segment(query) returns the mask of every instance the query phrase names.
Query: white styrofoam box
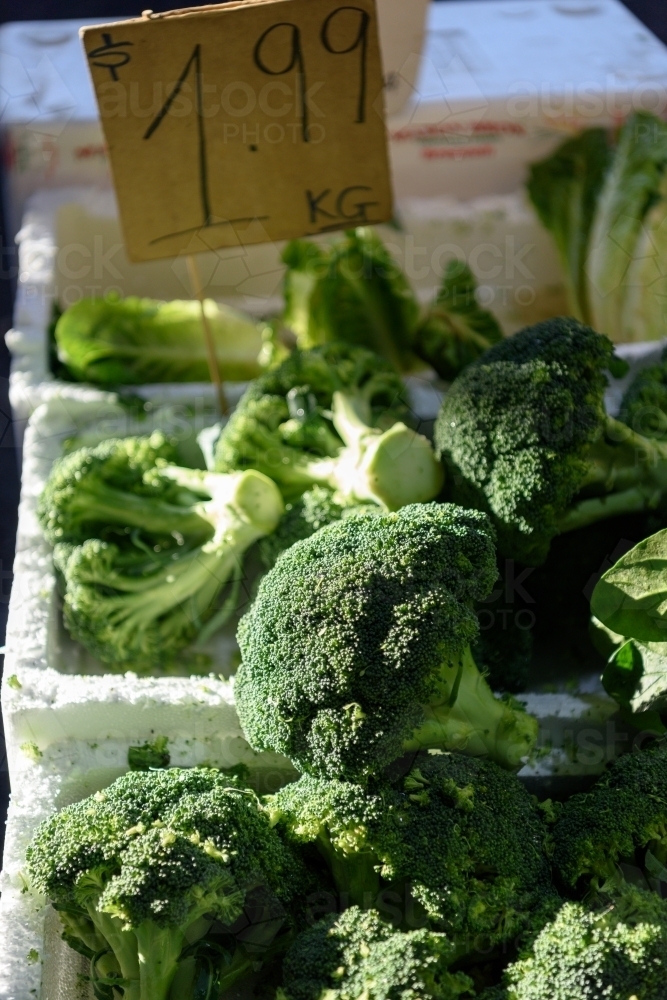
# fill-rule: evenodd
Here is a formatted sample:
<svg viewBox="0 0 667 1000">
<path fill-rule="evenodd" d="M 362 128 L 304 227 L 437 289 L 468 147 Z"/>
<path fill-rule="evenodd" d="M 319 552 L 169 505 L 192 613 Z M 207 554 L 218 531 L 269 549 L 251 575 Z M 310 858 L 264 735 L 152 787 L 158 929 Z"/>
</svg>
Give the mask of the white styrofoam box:
<svg viewBox="0 0 667 1000">
<path fill-rule="evenodd" d="M 523 183 L 527 164 L 546 156 L 567 136 L 584 127 L 615 125 L 631 111 L 643 109 L 662 115 L 667 107 L 667 48 L 618 0 L 462 0 L 431 4 L 422 62 L 412 102 L 388 122 L 396 197 L 447 195 L 464 199 L 513 191 Z"/>
<path fill-rule="evenodd" d="M 167 299 L 192 296 L 185 259 L 163 260 L 139 264 L 130 263 L 125 253 L 112 189 L 83 186 L 36 192 L 29 200 L 19 238 L 19 276 L 13 327 L 6 337 L 12 356 L 10 396 L 16 422 L 15 434 L 20 442 L 25 419 L 56 385 L 49 371 L 47 331 L 55 300 L 64 307 L 86 295 L 102 295 L 110 291 Z M 397 208 L 402 229 L 380 227 L 380 234 L 424 301 L 433 297 L 449 260 L 455 257 L 467 260 L 480 283 L 480 299 L 496 314 L 508 333 L 527 324 L 567 310 L 560 267 L 550 238 L 520 191 L 509 195 L 481 198 L 466 204 L 449 198 L 404 200 Z M 280 258 L 282 244 L 272 243 L 259 246 L 232 248 L 198 256 L 206 294 L 259 316 L 280 311 L 283 268 Z"/>
<path fill-rule="evenodd" d="M 225 705 L 225 691 L 209 692 L 209 702 L 179 713 L 179 689 L 172 694 L 164 687 L 154 691 L 150 708 L 143 713 L 151 716 L 154 727 L 151 732 L 146 721 L 134 731 L 130 725 L 123 729 L 100 717 L 97 729 L 83 731 L 77 739 L 60 739 L 40 748 L 33 741 L 14 755 L 12 777 L 12 795 L 8 815 L 0 889 L 0 1000 L 92 1000 L 92 991 L 80 984 L 78 976 L 87 972 L 87 963 L 61 940 L 61 924 L 54 910 L 41 898 L 24 891 L 23 869 L 26 849 L 39 823 L 58 809 L 106 787 L 128 770 L 128 749 L 156 736 L 167 736 L 172 766 L 187 767 L 199 766 L 230 767 L 242 762 L 248 764 L 261 792 L 274 791 L 296 775 L 279 760 L 250 753 L 244 740 L 231 734 L 222 737 L 212 720 L 219 719 L 219 707 Z M 167 714 L 160 711 L 170 705 L 177 710 Z"/>
<path fill-rule="evenodd" d="M 175 397 L 171 405 L 155 408 L 139 428 L 115 395 L 84 387 L 53 384 L 50 398 L 36 409 L 26 433 L 13 588 L 8 617 L 4 676 L 16 676 L 24 688 L 17 692 L 6 691 L 3 703 L 6 735 L 10 757 L 23 738 L 25 727 L 32 728 L 34 738 L 42 731 L 50 739 L 81 735 L 81 726 L 90 726 L 93 734 L 100 721 L 99 713 L 113 715 L 112 702 L 121 716 L 125 713 L 132 728 L 130 705 L 137 704 L 139 716 L 145 710 L 143 690 L 151 690 L 149 679 L 107 674 L 104 681 L 99 678 L 106 670 L 66 634 L 61 622 L 50 548 L 42 534 L 36 515 L 37 503 L 54 460 L 61 455 L 64 441 L 81 433 L 98 435 L 97 439 L 160 428 L 190 440 L 194 431 L 215 421 L 211 386 L 207 396 Z M 230 676 L 235 665 L 234 621 L 203 650 L 210 655 L 214 674 Z M 175 684 L 185 702 L 207 682 L 195 677 L 190 687 L 172 677 L 163 681 L 166 690 Z"/>
<path fill-rule="evenodd" d="M 60 617 L 50 550 L 42 536 L 36 516 L 36 504 L 53 461 L 59 454 L 64 440 L 80 432 L 93 433 L 96 420 L 106 432 L 122 434 L 130 429 L 126 415 L 114 394 L 79 386 L 63 386 L 35 411 L 29 423 L 25 441 L 23 489 L 20 510 L 14 585 L 10 604 L 5 657 L 5 678 L 16 678 L 21 687 L 4 685 L 3 707 L 11 770 L 16 764 L 18 748 L 28 740 L 43 748 L 67 738 L 96 738 L 103 730 L 130 738 L 165 729 L 210 736 L 213 731 L 226 734 L 232 742 L 242 739 L 229 682 L 223 679 L 233 673 L 236 663 L 235 622 L 224 628 L 207 649 L 212 657 L 215 676 L 165 677 L 153 678 L 110 674 L 65 634 Z M 529 708 L 540 719 L 540 745 L 550 750 L 525 772 L 527 777 L 543 779 L 552 775 L 582 773 L 582 762 L 572 758 L 571 749 L 578 738 L 594 742 L 617 712 L 617 705 L 590 678 L 582 695 L 531 693 Z M 608 760 L 605 737 L 583 767 L 597 774 Z M 423 407 L 433 406 L 438 400 L 425 385 Z M 169 410 L 155 410 L 155 421 L 170 421 Z M 247 588 L 246 599 L 250 599 L 252 587 Z"/>
</svg>

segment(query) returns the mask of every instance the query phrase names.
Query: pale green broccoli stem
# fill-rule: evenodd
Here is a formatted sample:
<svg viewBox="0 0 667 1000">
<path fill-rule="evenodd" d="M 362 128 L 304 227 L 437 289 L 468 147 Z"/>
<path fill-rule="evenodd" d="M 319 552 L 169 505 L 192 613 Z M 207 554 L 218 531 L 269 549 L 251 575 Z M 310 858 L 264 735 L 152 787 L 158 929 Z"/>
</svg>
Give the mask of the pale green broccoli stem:
<svg viewBox="0 0 667 1000">
<path fill-rule="evenodd" d="M 183 931 L 180 927 L 161 927 L 150 919 L 141 923 L 135 930 L 138 951 L 140 980 L 139 1000 L 166 1000 L 172 982 L 176 973 L 180 956 L 185 942 Z"/>
<path fill-rule="evenodd" d="M 582 491 L 599 489 L 605 491 L 602 496 L 587 497 L 572 505 L 558 520 L 559 532 L 573 531 L 604 519 L 656 508 L 667 491 L 667 445 L 656 440 L 643 437 L 621 422 L 607 416 L 603 438 L 591 447 L 588 460 L 588 469 L 581 486 Z"/>
<path fill-rule="evenodd" d="M 170 534 L 177 531 L 184 535 L 194 535 L 205 536 L 212 533 L 210 522 L 200 512 L 185 509 L 174 504 L 136 495 L 128 491 L 117 490 L 102 483 L 95 482 L 94 488 L 85 487 L 74 496 L 69 506 L 71 514 L 79 513 L 85 522 L 96 522 L 142 529 L 155 533 Z"/>
<path fill-rule="evenodd" d="M 116 959 L 123 979 L 127 983 L 123 987 L 123 1000 L 142 1000 L 140 989 L 140 965 L 136 938 L 133 930 L 123 930 L 123 921 L 116 917 L 99 911 L 96 907 L 96 900 L 90 899 L 86 905 L 86 909 L 93 924 L 98 932 L 106 941 L 110 947 Z"/>
<path fill-rule="evenodd" d="M 314 482 L 328 486 L 359 501 L 372 501 L 390 510 L 397 510 L 408 504 L 426 502 L 435 498 L 442 488 L 444 477 L 442 466 L 438 461 L 428 440 L 410 429 L 403 422 L 397 422 L 386 432 L 368 425 L 370 416 L 367 403 L 362 395 L 352 396 L 336 391 L 333 395 L 333 424 L 345 445 L 338 457 L 309 463 L 308 468 Z"/>
<path fill-rule="evenodd" d="M 211 544 L 219 543 L 227 534 L 234 535 L 246 526 L 254 532 L 259 532 L 258 537 L 273 532 L 284 511 L 284 505 L 280 494 L 273 481 L 262 473 L 255 470 L 228 474 L 204 472 L 169 465 L 160 472 L 186 488 L 211 496 L 210 500 L 202 502 L 199 508 L 203 517 L 211 523 L 216 530 Z"/>
<path fill-rule="evenodd" d="M 530 755 L 536 743 L 538 732 L 538 721 L 527 713 L 496 698 L 476 665 L 468 646 L 459 657 L 444 661 L 440 669 L 438 695 L 423 707 L 424 721 L 402 745 L 407 752 L 431 749 L 460 750 L 471 756 L 485 757 L 510 770 L 518 770 Z"/>
<path fill-rule="evenodd" d="M 133 577 L 116 573 L 108 573 L 98 579 L 95 575 L 88 581 L 114 587 L 123 596 L 103 598 L 112 625 L 130 632 L 145 627 L 147 617 L 156 619 L 180 605 L 191 602 L 188 610 L 194 623 L 199 621 L 224 585 L 238 572 L 241 558 L 253 543 L 276 528 L 285 507 L 276 485 L 261 473 L 250 471 L 228 476 L 209 474 L 207 486 L 218 495 L 205 506 L 216 526 L 214 537 L 203 546 L 162 569 L 159 573 L 141 577 Z M 170 474 L 179 480 L 190 477 L 190 470 L 170 469 Z M 146 599 L 138 602 L 126 595 L 144 594 Z M 208 477 L 202 473 L 200 481 Z"/>
<path fill-rule="evenodd" d="M 376 867 L 380 862 L 370 850 L 366 849 L 355 850 L 349 854 L 333 846 L 325 831 L 321 831 L 316 842 L 319 850 L 327 862 L 337 889 L 341 896 L 340 905 L 345 908 L 354 904 L 364 909 L 370 909 L 375 905 L 380 889 L 380 878 Z"/>
</svg>

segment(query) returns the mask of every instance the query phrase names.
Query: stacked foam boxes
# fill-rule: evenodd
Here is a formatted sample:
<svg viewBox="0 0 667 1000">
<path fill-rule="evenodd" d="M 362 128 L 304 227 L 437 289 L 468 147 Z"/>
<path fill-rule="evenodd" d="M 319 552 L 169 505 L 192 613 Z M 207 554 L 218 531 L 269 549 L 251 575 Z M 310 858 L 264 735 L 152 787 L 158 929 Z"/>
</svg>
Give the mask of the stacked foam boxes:
<svg viewBox="0 0 667 1000">
<path fill-rule="evenodd" d="M 255 771 L 258 784 L 267 791 L 294 776 L 286 760 L 252 751 L 241 732 L 234 706 L 232 673 L 236 662 L 233 629 L 222 633 L 211 651 L 215 672 L 208 676 L 146 676 L 109 674 L 72 641 L 63 629 L 50 550 L 36 522 L 36 505 L 48 473 L 65 440 L 94 426 L 109 437 L 131 432 L 131 418 L 116 394 L 57 381 L 50 372 L 48 330 L 54 301 L 66 306 L 83 295 L 101 295 L 110 290 L 167 299 L 190 294 L 183 261 L 131 265 L 124 252 L 113 195 L 105 182 L 104 150 L 80 160 L 101 165 L 91 176 L 57 172 L 66 157 L 66 127 L 53 140 L 59 151 L 50 174 L 39 180 L 55 186 L 30 193 L 31 181 L 14 188 L 15 202 L 30 194 L 19 237 L 19 277 L 14 326 L 7 339 L 13 355 L 11 396 L 23 449 L 22 491 L 14 585 L 10 608 L 2 698 L 12 789 L 0 899 L 0 1000 L 67 1000 L 86 996 L 78 958 L 61 942 L 56 914 L 24 890 L 22 870 L 25 848 L 37 824 L 52 811 L 108 784 L 127 769 L 128 748 L 160 736 L 167 737 L 172 764 L 229 766 L 242 761 Z M 443 4 L 432 10 L 426 62 L 398 56 L 388 82 L 411 101 L 389 124 L 404 231 L 385 230 L 384 236 L 417 288 L 430 295 L 449 254 L 462 255 L 473 265 L 488 300 L 511 330 L 523 321 L 556 312 L 562 299 L 562 283 L 552 248 L 517 190 L 532 146 L 513 146 L 510 128 L 502 173 L 487 170 L 485 186 L 459 192 L 457 176 L 471 177 L 454 156 L 421 156 L 423 149 L 447 149 L 452 129 L 433 129 L 433 115 L 460 123 L 454 131 L 475 143 L 482 132 L 468 121 L 470 81 L 492 72 L 471 40 L 486 17 L 503 11 L 514 28 L 538 23 L 530 17 L 574 16 L 574 2 L 532 4 L 504 1 Z M 551 750 L 522 775 L 530 782 L 601 771 L 616 746 L 607 744 L 608 726 L 617 707 L 591 681 L 577 693 L 526 694 L 526 707 L 541 719 L 541 743 Z M 207 294 L 260 314 L 280 308 L 280 247 L 270 245 L 251 249 L 241 247 L 201 256 Z M 145 427 L 187 425 L 191 435 L 215 420 L 213 393 L 207 385 L 140 386 L 151 407 Z M 414 411 L 425 420 L 434 416 L 440 399 L 435 385 L 427 379 L 411 384 Z M 602 0 L 585 8 L 600 10 L 618 26 L 641 30 L 614 0 Z M 443 112 L 442 94 L 455 92 L 446 79 L 461 63 L 469 79 Z M 563 132 L 555 126 L 539 151 L 551 149 Z M 15 122 L 8 134 L 15 149 L 22 126 Z M 89 122 L 88 147 L 95 148 L 95 122 Z M 434 87 L 429 65 L 435 65 L 442 89 Z M 466 32 L 457 26 L 464 7 L 468 13 Z M 407 163 L 414 154 L 430 176 Z M 232 403 L 242 387 L 226 386 Z M 39 118 L 36 114 L 29 131 L 34 139 Z M 497 296 L 505 285 L 506 308 Z M 570 748 L 582 749 L 576 760 Z"/>
</svg>

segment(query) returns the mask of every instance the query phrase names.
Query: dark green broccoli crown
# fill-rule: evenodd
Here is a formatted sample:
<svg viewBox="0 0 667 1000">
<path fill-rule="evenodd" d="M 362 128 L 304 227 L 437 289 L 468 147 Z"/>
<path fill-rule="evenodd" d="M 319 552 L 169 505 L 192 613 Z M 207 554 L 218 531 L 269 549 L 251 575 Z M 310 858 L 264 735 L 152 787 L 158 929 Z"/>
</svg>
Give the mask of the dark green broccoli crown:
<svg viewBox="0 0 667 1000">
<path fill-rule="evenodd" d="M 511 939 L 520 933 L 552 895 L 550 869 L 544 849 L 545 831 L 539 810 L 518 779 L 491 762 L 454 753 L 420 755 L 413 770 L 397 785 L 375 780 L 369 786 L 305 776 L 272 796 L 268 807 L 274 819 L 297 841 L 316 841 L 325 837 L 339 855 L 370 854 L 385 881 L 409 883 L 413 895 L 424 907 L 431 922 L 466 951 Z"/>
<path fill-rule="evenodd" d="M 623 398 L 618 418 L 642 436 L 664 439 L 667 435 L 667 352 L 663 352 L 660 363 L 641 370 L 632 381 Z"/>
<path fill-rule="evenodd" d="M 216 451 L 216 470 L 222 472 L 254 468 L 274 479 L 287 494 L 299 495 L 309 484 L 296 475 L 294 469 L 313 459 L 335 456 L 343 446 L 331 423 L 329 411 L 334 391 L 349 391 L 360 395 L 369 406 L 373 425 L 385 428 L 400 420 L 408 421 L 408 412 L 403 401 L 404 389 L 401 379 L 384 360 L 367 350 L 335 342 L 307 351 L 295 351 L 279 366 L 252 382 L 221 434 Z"/>
<path fill-rule="evenodd" d="M 91 536 L 92 526 L 97 519 L 95 506 L 91 502 L 91 497 L 97 499 L 104 488 L 133 493 L 148 499 L 176 502 L 181 491 L 176 484 L 153 474 L 158 463 L 175 461 L 176 455 L 175 446 L 160 432 L 155 432 L 148 437 L 109 439 L 94 447 L 84 447 L 62 458 L 55 463 L 39 501 L 38 516 L 47 539 L 52 542 L 80 542 Z"/>
<path fill-rule="evenodd" d="M 512 939 L 524 929 L 532 914 L 552 894 L 550 870 L 544 847 L 545 833 L 540 812 L 518 779 L 493 763 L 456 753 L 422 755 L 402 785 L 401 851 L 382 870 L 386 878 L 409 879 L 414 896 L 423 904 L 433 924 L 455 938 L 466 940 L 470 948 Z"/>
<path fill-rule="evenodd" d="M 174 769 L 147 772 L 129 772 L 103 791 L 60 811 L 40 825 L 27 852 L 27 875 L 34 888 L 54 902 L 65 906 L 76 901 L 78 889 L 89 872 L 104 870 L 104 881 L 117 876 L 128 893 L 130 885 L 146 884 L 148 900 L 156 885 L 142 871 L 153 847 L 158 854 L 164 849 L 165 880 L 177 876 L 178 860 L 168 860 L 196 848 L 202 858 L 191 869 L 214 875 L 204 858 L 214 859 L 219 869 L 227 872 L 241 891 L 264 881 L 287 903 L 293 894 L 303 890 L 306 876 L 295 857 L 272 828 L 254 793 L 242 788 L 233 776 L 211 769 Z M 125 872 L 126 855 L 131 850 L 129 858 L 134 869 L 131 876 Z M 154 839 L 156 829 L 165 843 Z M 156 859 L 156 869 L 164 864 Z"/>
<path fill-rule="evenodd" d="M 259 548 L 263 564 L 269 569 L 273 567 L 279 555 L 296 542 L 309 537 L 321 528 L 329 524 L 357 514 L 368 514 L 381 513 L 377 504 L 369 503 L 343 504 L 337 501 L 333 490 L 325 487 L 316 486 L 306 492 L 298 499 L 286 506 L 286 511 L 276 531 L 260 541 Z"/>
<path fill-rule="evenodd" d="M 663 1000 L 667 995 L 667 901 L 650 892 L 632 887 L 610 904 L 595 910 L 589 910 L 579 903 L 569 902 L 563 905 L 556 917 L 537 937 L 527 955 L 508 969 L 506 975 L 509 1000 L 640 1000 Z"/>
<path fill-rule="evenodd" d="M 476 635 L 479 628 L 470 604 L 489 592 L 497 575 L 492 530 L 485 515 L 451 505 L 431 503 L 407 506 L 396 513 L 348 518 L 325 528 L 289 549 L 262 581 L 255 603 L 240 625 L 238 635 L 242 658 L 235 689 L 239 716 L 248 739 L 256 749 L 272 749 L 287 755 L 300 770 L 332 777 L 354 778 L 372 773 L 401 754 L 402 743 L 424 717 L 422 707 L 437 688 L 437 671 L 445 658 L 461 652 Z"/>
<path fill-rule="evenodd" d="M 667 850 L 667 744 L 660 744 L 642 751 L 621 756 L 599 780 L 590 792 L 574 795 L 564 805 L 560 816 L 553 830 L 553 859 L 556 870 L 567 885 L 574 886 L 584 877 L 598 884 L 615 875 L 620 860 L 650 872 L 651 862 L 646 851 L 663 856 Z"/>
<path fill-rule="evenodd" d="M 71 899 L 74 884 L 82 873 L 116 857 L 128 842 L 125 832 L 138 825 L 149 827 L 170 813 L 186 792 L 200 794 L 210 790 L 221 780 L 218 770 L 198 768 L 161 770 L 152 772 L 131 772 L 119 778 L 107 788 L 77 803 L 66 807 L 43 822 L 37 831 L 27 851 L 27 868 L 29 880 L 38 891 L 56 902 L 66 902 Z"/>
<path fill-rule="evenodd" d="M 463 975 L 449 973 L 447 967 L 453 957 L 453 946 L 445 935 L 423 929 L 404 932 L 397 931 L 382 920 L 376 911 L 351 907 L 340 915 L 332 914 L 304 932 L 297 938 L 284 960 L 283 969 L 284 994 L 291 1000 L 359 1000 L 362 996 L 372 1000 L 425 1000 L 431 998 L 450 1000 L 472 991 L 472 981 Z"/>
<path fill-rule="evenodd" d="M 569 317 L 539 323 L 492 347 L 479 361 L 469 366 L 454 382 L 443 403 L 435 430 L 436 449 L 450 470 L 456 499 L 489 512 L 497 523 L 500 548 L 533 562 L 544 558 L 551 538 L 558 532 L 558 519 L 578 492 L 586 471 L 586 451 L 601 435 L 605 415 L 603 401 L 607 380 L 604 372 L 612 364 L 613 346 L 608 339 Z"/>
</svg>

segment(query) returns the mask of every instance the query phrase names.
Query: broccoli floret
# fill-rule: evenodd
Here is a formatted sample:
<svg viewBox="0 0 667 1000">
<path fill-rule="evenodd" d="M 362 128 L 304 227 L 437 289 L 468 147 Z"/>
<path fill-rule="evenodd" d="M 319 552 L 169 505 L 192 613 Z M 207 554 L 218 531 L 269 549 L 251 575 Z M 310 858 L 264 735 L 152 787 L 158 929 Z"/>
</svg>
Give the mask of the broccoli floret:
<svg viewBox="0 0 667 1000">
<path fill-rule="evenodd" d="M 219 627 L 233 609 L 234 587 L 229 599 L 216 615 L 216 600 L 229 581 L 240 582 L 243 557 L 250 545 L 275 529 L 285 508 L 275 483 L 256 471 L 224 475 L 167 467 L 163 473 L 212 498 L 199 504 L 214 534 L 200 546 L 129 555 L 115 544 L 91 537 L 81 545 L 56 547 L 55 560 L 66 585 L 63 610 L 65 623 L 70 633 L 103 662 L 116 669 L 148 670 L 172 662 L 176 653 L 197 636 L 202 639 Z"/>
<path fill-rule="evenodd" d="M 324 526 L 357 514 L 380 513 L 381 509 L 374 503 L 339 503 L 333 490 L 323 487 L 313 487 L 296 500 L 286 505 L 285 513 L 276 530 L 270 535 L 262 539 L 259 544 L 260 556 L 267 570 L 273 567 L 279 555 L 298 541 L 309 537 Z"/>
<path fill-rule="evenodd" d="M 610 340 L 572 319 L 559 318 L 540 323 L 491 348 L 484 358 L 465 369 L 446 396 L 436 426 L 436 447 L 450 471 L 454 500 L 490 512 L 497 528 L 500 551 L 525 563 L 538 564 L 546 558 L 551 539 L 560 532 L 570 531 L 613 516 L 655 508 L 663 501 L 667 480 L 667 451 L 661 442 L 647 439 L 604 413 L 604 396 L 608 371 L 620 373 Z"/>
<path fill-rule="evenodd" d="M 252 383 L 221 433 L 216 449 L 215 468 L 221 472 L 254 468 L 274 479 L 287 499 L 295 499 L 314 485 L 328 486 L 341 494 L 345 500 L 370 501 L 389 509 L 436 498 L 443 484 L 443 472 L 427 439 L 406 426 L 407 412 L 402 400 L 403 386 L 400 379 L 382 359 L 368 351 L 333 342 L 310 351 L 294 351 L 285 362 Z"/>
<path fill-rule="evenodd" d="M 213 527 L 202 504 L 201 495 L 160 474 L 158 469 L 176 461 L 176 448 L 160 431 L 146 437 L 110 439 L 96 446 L 80 448 L 55 463 L 39 500 L 38 515 L 44 534 L 53 545 L 62 542 L 78 544 L 91 537 L 123 539 L 135 529 L 154 540 L 174 545 L 177 536 L 205 539 L 213 534 Z"/>
<path fill-rule="evenodd" d="M 494 764 L 457 753 L 421 754 L 409 774 L 398 782 L 373 781 L 368 788 L 353 783 L 321 779 L 307 775 L 272 796 L 267 805 L 273 820 L 297 843 L 315 842 L 328 864 L 344 905 L 347 901 L 365 907 L 381 905 L 385 888 L 406 886 L 435 928 L 446 933 L 458 955 L 488 949 L 517 937 L 553 896 L 550 867 L 545 851 L 545 830 L 539 809 L 518 779 Z"/>
<path fill-rule="evenodd" d="M 238 636 L 242 659 L 235 686 L 238 713 L 246 736 L 254 749 L 272 749 L 288 756 L 300 770 L 331 777 L 354 779 L 372 774 L 407 750 L 461 748 L 472 755 L 486 756 L 510 768 L 518 768 L 534 746 L 538 723 L 530 716 L 496 699 L 475 665 L 469 646 L 479 632 L 472 602 L 487 595 L 497 575 L 492 530 L 486 515 L 449 504 L 414 504 L 396 513 L 352 517 L 328 526 L 292 546 L 262 580 L 255 603 L 241 621 Z"/>
<path fill-rule="evenodd" d="M 453 973 L 447 970 L 455 952 L 446 935 L 423 929 L 401 932 L 384 922 L 376 911 L 352 907 L 340 915 L 332 914 L 299 935 L 285 957 L 283 965 L 283 986 L 278 995 L 280 1000 L 358 1000 L 362 997 L 374 1000 L 455 1000 L 458 996 L 474 996 L 472 981 L 462 973 Z"/>
<path fill-rule="evenodd" d="M 255 795 L 228 776 L 212 769 L 130 772 L 105 790 L 60 811 L 40 825 L 26 854 L 26 872 L 32 889 L 49 899 L 61 916 L 67 941 L 91 959 L 91 978 L 101 985 L 122 987 L 124 1000 L 164 1000 L 186 952 L 209 933 L 214 918 L 231 931 L 243 911 L 248 898 L 259 885 L 274 896 L 286 925 L 290 903 L 308 887 L 308 876 L 295 855 L 272 828 Z M 236 979 L 248 971 L 259 958 L 238 942 L 233 955 L 227 957 Z"/>
<path fill-rule="evenodd" d="M 622 755 L 597 782 L 591 791 L 574 795 L 564 805 L 560 816 L 553 829 L 553 861 L 556 870 L 568 890 L 595 891 L 604 888 L 605 884 L 626 880 L 657 889 L 667 878 L 667 744 L 658 744 L 642 751 Z"/>
<path fill-rule="evenodd" d="M 667 433 L 667 351 L 664 351 L 659 363 L 640 370 L 624 394 L 618 418 L 634 431 L 647 437 L 665 440 Z"/>
<path fill-rule="evenodd" d="M 577 902 L 566 902 L 554 919 L 542 930 L 525 956 L 506 971 L 507 1000 L 603 1000 L 663 1000 L 667 993 L 667 901 L 639 888 L 632 888 L 618 895 L 613 901 L 592 910 Z"/>
</svg>

